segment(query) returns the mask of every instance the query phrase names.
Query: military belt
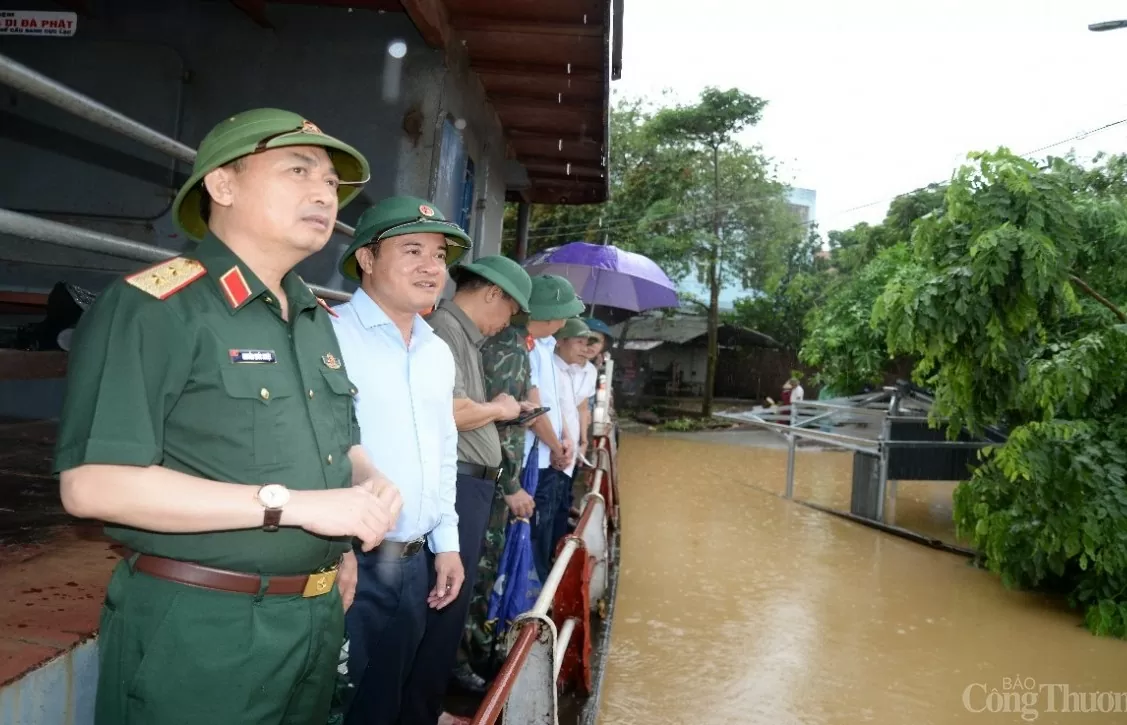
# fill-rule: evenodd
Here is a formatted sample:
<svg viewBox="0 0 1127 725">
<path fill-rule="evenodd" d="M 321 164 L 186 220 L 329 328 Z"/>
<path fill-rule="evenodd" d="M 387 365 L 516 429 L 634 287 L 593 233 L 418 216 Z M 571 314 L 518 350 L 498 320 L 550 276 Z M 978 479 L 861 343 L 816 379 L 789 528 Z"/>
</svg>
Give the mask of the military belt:
<svg viewBox="0 0 1127 725">
<path fill-rule="evenodd" d="M 496 482 L 500 477 L 502 470 L 500 467 L 490 467 L 478 464 L 461 461 L 457 461 L 457 473 L 471 477 Z"/>
<path fill-rule="evenodd" d="M 256 595 L 262 590 L 263 576 L 214 568 L 194 563 L 144 554 L 139 554 L 132 564 L 132 569 L 155 577 L 188 585 L 220 591 Z M 306 575 L 276 576 L 264 577 L 268 580 L 264 594 L 272 595 L 286 595 L 301 594 L 305 597 L 313 597 L 328 593 L 332 590 L 337 574 L 337 564 L 324 570 Z M 132 557 L 136 553 L 125 549 L 126 559 Z"/>
</svg>

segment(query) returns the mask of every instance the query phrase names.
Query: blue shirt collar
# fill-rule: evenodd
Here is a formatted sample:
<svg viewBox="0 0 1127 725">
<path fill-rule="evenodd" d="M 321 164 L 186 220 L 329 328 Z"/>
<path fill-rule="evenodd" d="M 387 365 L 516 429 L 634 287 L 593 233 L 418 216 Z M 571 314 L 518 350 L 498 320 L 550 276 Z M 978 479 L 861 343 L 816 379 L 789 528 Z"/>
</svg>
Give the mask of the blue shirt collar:
<svg viewBox="0 0 1127 725">
<path fill-rule="evenodd" d="M 369 329 L 384 326 L 394 326 L 393 322 L 380 306 L 368 296 L 362 288 L 357 288 L 352 297 L 351 302 L 361 324 L 364 328 Z M 415 314 L 412 323 L 412 340 L 416 341 L 434 335 L 433 330 L 420 315 Z"/>
</svg>

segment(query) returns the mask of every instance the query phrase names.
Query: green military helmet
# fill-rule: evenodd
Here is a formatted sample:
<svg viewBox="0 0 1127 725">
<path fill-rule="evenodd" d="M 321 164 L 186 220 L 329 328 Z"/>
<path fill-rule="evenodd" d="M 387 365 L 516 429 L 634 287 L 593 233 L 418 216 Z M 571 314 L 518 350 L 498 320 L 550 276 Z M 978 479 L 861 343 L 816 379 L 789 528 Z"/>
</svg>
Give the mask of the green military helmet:
<svg viewBox="0 0 1127 725">
<path fill-rule="evenodd" d="M 529 319 L 538 321 L 565 320 L 579 315 L 584 309 L 584 304 L 577 296 L 573 287 L 567 279 L 561 276 L 548 274 L 532 277 L 532 292 L 529 298 Z"/>
<path fill-rule="evenodd" d="M 338 191 L 339 207 L 343 207 L 357 195 L 370 176 L 369 164 L 363 155 L 353 147 L 322 132 L 316 125 L 295 113 L 279 109 L 261 108 L 238 113 L 221 122 L 210 131 L 200 144 L 190 177 L 180 190 L 172 205 L 172 216 L 179 227 L 193 239 L 202 239 L 207 233 L 207 224 L 200 213 L 203 194 L 203 178 L 212 171 L 243 157 L 268 149 L 292 146 L 319 146 L 325 148 L 333 162 L 341 181 Z"/>
<path fill-rule="evenodd" d="M 559 331 L 555 333 L 555 338 L 562 341 L 568 339 L 580 337 L 588 338 L 591 334 L 591 330 L 583 320 L 577 317 L 567 319 L 564 325 Z"/>
<path fill-rule="evenodd" d="M 584 321 L 588 326 L 592 335 L 601 335 L 604 342 L 608 342 L 613 339 L 609 326 L 604 322 L 596 318 L 588 317 Z"/>
<path fill-rule="evenodd" d="M 456 281 L 465 272 L 471 272 L 498 286 L 517 302 L 522 312 L 526 314 L 529 310 L 529 299 L 533 286 L 532 280 L 526 271 L 516 262 L 501 255 L 490 255 L 459 266 L 451 270 L 451 277 Z"/>
<path fill-rule="evenodd" d="M 356 251 L 366 245 L 391 237 L 417 233 L 436 233 L 444 235 L 448 243 L 446 265 L 451 265 L 459 259 L 466 250 L 472 247 L 472 239 L 455 223 L 448 221 L 436 207 L 425 199 L 408 196 L 398 196 L 385 199 L 363 213 L 357 223 L 354 239 L 342 257 L 339 270 L 345 278 L 360 282 L 359 270 L 355 257 Z"/>
</svg>

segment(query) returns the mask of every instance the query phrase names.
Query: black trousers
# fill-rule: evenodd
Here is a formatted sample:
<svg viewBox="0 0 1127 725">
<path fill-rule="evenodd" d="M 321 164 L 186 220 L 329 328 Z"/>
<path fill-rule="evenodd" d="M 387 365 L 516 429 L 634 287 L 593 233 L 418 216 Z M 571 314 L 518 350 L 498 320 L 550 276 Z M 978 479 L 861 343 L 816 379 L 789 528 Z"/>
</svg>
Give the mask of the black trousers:
<svg viewBox="0 0 1127 725">
<path fill-rule="evenodd" d="M 355 690 L 345 718 L 346 725 L 393 725 L 399 721 L 405 684 L 409 677 L 425 632 L 428 608 L 426 598 L 434 579 L 432 558 L 426 550 L 405 558 L 384 554 L 378 549 L 369 553 L 357 552 L 359 572 L 355 599 L 346 614 L 346 624 L 349 640 L 349 675 Z"/>
<path fill-rule="evenodd" d="M 436 725 L 443 708 L 443 701 L 449 679 L 456 664 L 457 650 L 462 639 L 477 573 L 479 556 L 489 521 L 495 482 L 476 478 L 458 474 L 455 507 L 459 517 L 459 543 L 465 578 L 457 599 L 442 610 L 428 609 L 425 631 L 404 689 L 399 725 Z M 432 555 L 428 553 L 430 589 L 436 582 Z"/>
</svg>

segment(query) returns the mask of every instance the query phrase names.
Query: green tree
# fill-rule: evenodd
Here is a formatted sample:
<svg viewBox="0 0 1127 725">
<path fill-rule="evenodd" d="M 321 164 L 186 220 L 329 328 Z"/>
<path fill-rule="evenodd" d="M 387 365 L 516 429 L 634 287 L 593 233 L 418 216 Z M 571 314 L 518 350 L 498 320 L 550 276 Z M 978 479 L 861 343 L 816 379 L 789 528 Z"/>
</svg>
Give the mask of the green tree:
<svg viewBox="0 0 1127 725">
<path fill-rule="evenodd" d="M 874 306 L 887 283 L 897 275 L 920 270 L 907 243 L 901 243 L 878 252 L 876 257 L 857 272 L 840 280 L 822 304 L 810 312 L 806 322 L 808 331 L 799 354 L 802 361 L 818 369 L 815 382 L 846 394 L 855 394 L 868 385 L 879 385 L 892 357 L 889 353 L 883 329 L 873 324 Z"/>
<path fill-rule="evenodd" d="M 804 321 L 805 333 L 799 358 L 818 369 L 815 381 L 843 393 L 856 393 L 866 385 L 879 385 L 894 358 L 887 349 L 885 329 L 873 326 L 872 314 L 875 303 L 889 281 L 900 272 L 910 276 L 920 270 L 908 245 L 915 224 L 921 219 L 937 212 L 943 205 L 943 186 L 933 184 L 898 197 L 891 203 L 883 221 L 876 225 L 861 223 L 847 230 L 828 233 L 831 260 L 808 286 L 815 291 L 809 298 L 811 305 Z"/>
<path fill-rule="evenodd" d="M 767 334 L 787 348 L 796 351 L 800 348 L 804 335 L 804 319 L 824 296 L 827 262 L 818 256 L 822 247 L 822 239 L 813 226 L 805 236 L 782 237 L 776 249 L 782 261 L 776 260 L 767 268 L 771 273 L 761 285 L 757 294 L 735 300 L 732 311 L 724 316 L 725 321 Z"/>
<path fill-rule="evenodd" d="M 766 102 L 735 90 L 721 91 L 710 87 L 691 106 L 663 105 L 635 99 L 618 99 L 611 117 L 610 200 L 601 206 L 533 207 L 529 231 L 530 252 L 574 241 L 607 242 L 652 258 L 675 282 L 693 276 L 710 289 L 708 311 L 711 349 L 704 413 L 710 413 L 714 386 L 719 289 L 731 281 L 759 289 L 779 279 L 794 240 L 802 238 L 802 228 L 785 203 L 786 187 L 778 182 L 772 163 L 761 150 L 738 143 L 733 137 L 741 130 L 757 122 Z M 503 250 L 510 254 L 515 250 L 515 208 L 508 209 Z"/>
<path fill-rule="evenodd" d="M 889 282 L 874 307 L 873 326 L 886 332 L 888 350 L 917 356 L 916 380 L 935 391 L 933 415 L 952 435 L 964 427 L 980 435 L 988 426 L 1001 426 L 1009 433 L 1005 444 L 987 450 L 969 480 L 955 490 L 955 516 L 958 535 L 972 539 L 989 569 L 999 574 L 1007 587 L 1047 587 L 1067 592 L 1073 604 L 1084 608 L 1087 625 L 1096 633 L 1127 636 L 1127 339 L 1127 319 L 1120 307 L 1127 298 L 1127 213 L 1123 157 L 1114 157 L 1093 171 L 1062 158 L 1037 164 L 1004 150 L 972 154 L 944 192 L 942 209 L 916 223 L 911 248 L 922 269 L 902 268 Z"/>
<path fill-rule="evenodd" d="M 710 292 L 708 319 L 708 356 L 702 415 L 711 415 L 718 355 L 719 293 L 726 280 L 739 279 L 746 284 L 764 273 L 764 242 L 778 237 L 778 223 L 784 218 L 783 187 L 774 180 L 760 154 L 737 143 L 736 135 L 759 121 L 767 101 L 735 89 L 723 90 L 711 87 L 705 89 L 696 103 L 660 109 L 648 126 L 662 148 L 690 154 L 698 183 L 687 188 L 677 203 L 697 213 L 681 223 L 671 224 L 667 238 L 681 243 L 664 245 L 671 250 L 686 245 L 691 254 L 679 257 L 686 264 L 696 265 Z"/>
</svg>

